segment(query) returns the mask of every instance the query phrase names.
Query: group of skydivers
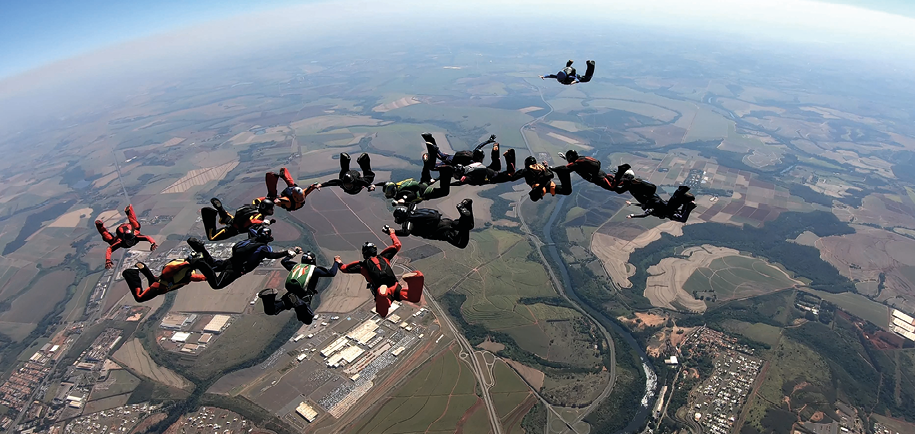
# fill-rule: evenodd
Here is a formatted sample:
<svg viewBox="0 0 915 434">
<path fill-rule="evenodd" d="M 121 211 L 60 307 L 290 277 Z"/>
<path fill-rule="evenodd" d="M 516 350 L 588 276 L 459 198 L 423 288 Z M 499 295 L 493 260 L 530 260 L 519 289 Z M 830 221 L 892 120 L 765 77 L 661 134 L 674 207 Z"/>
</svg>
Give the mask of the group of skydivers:
<svg viewBox="0 0 915 434">
<path fill-rule="evenodd" d="M 214 289 L 222 289 L 253 270 L 265 259 L 278 259 L 289 272 L 285 282 L 287 293 L 278 299 L 276 289 L 265 289 L 259 293 L 266 315 L 276 315 L 285 310 L 294 310 L 300 322 L 311 324 L 314 314 L 310 307 L 320 277 L 335 277 L 337 272 L 362 274 L 375 299 L 377 313 L 385 318 L 393 301 L 405 300 L 415 303 L 421 300 L 424 277 L 419 270 L 402 275 L 405 286 L 399 282 L 390 264 L 402 246 L 397 236 L 413 236 L 447 242 L 459 248 L 467 247 L 474 224 L 471 199 L 465 199 L 456 206 L 460 216 L 457 220 L 444 217 L 435 209 L 418 207 L 419 202 L 448 196 L 451 186 L 498 184 L 523 179 L 530 188 L 529 198 L 536 203 L 546 195 L 569 195 L 572 191 L 570 175 L 574 171 L 584 180 L 619 194 L 629 192 L 643 211 L 642 215 L 629 214 L 628 219 L 652 216 L 684 222 L 696 206 L 687 186 L 681 186 L 666 202 L 657 195 L 656 186 L 637 177 L 629 165 L 623 163 L 613 175 L 602 171 L 600 161 L 591 157 L 583 157 L 573 150 L 558 154 L 567 164 L 552 167 L 530 155 L 525 159 L 523 168 L 516 169 L 514 149 L 508 149 L 501 156 L 506 161 L 503 168 L 495 135 L 471 150 L 448 154 L 441 151 L 430 133 L 422 133 L 426 148 L 422 157 L 423 165 L 419 180 L 376 182 L 369 155 L 363 152 L 356 160 L 360 170 L 350 168 L 351 158 L 347 153 L 340 153 L 340 170 L 338 178 L 300 188 L 286 168 L 265 174 L 267 193 L 229 214 L 218 198 L 211 199 L 212 207 L 204 207 L 200 211 L 208 241 L 222 241 L 246 233 L 248 238 L 233 245 L 231 257 L 223 260 L 213 258 L 199 238 L 189 238 L 186 242 L 195 253 L 186 258 L 170 260 L 157 278 L 142 261 L 122 272 L 136 302 L 144 302 L 194 282 L 206 282 Z M 334 186 L 351 195 L 381 187 L 386 198 L 392 201 L 394 222 L 401 227 L 395 230 L 384 224 L 382 231 L 390 236 L 392 244 L 381 251 L 370 241 L 362 246 L 362 260 L 344 264 L 338 255 L 330 269 L 316 265 L 316 256 L 297 247 L 290 250 L 274 250 L 269 244 L 273 239 L 270 227 L 277 220 L 270 218 L 277 206 L 289 212 L 301 209 L 308 195 L 321 188 Z M 124 209 L 129 222 L 120 225 L 112 236 L 100 219 L 96 221 L 97 229 L 109 246 L 106 252 L 106 268 L 112 268 L 111 253 L 121 247 L 130 248 L 142 241 L 149 242 L 151 252 L 158 246 L 151 237 L 142 234 L 131 204 Z M 589 60 L 586 76 L 577 76 L 570 60 L 560 73 L 549 76 L 566 85 L 590 81 L 595 63 Z M 484 165 L 484 148 L 492 143 L 490 165 Z M 281 178 L 287 187 L 279 193 L 277 187 Z M 146 278 L 149 286 L 142 285 L 141 274 Z M 432 179 L 432 171 L 438 172 L 438 179 Z M 301 254 L 299 264 L 292 259 Z"/>
</svg>

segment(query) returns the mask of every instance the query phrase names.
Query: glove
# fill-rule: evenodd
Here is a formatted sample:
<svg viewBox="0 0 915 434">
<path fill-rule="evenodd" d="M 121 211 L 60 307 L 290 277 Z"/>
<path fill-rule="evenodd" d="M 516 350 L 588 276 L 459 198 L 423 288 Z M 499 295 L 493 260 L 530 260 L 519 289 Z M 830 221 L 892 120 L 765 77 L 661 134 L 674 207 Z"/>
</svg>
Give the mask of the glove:
<svg viewBox="0 0 915 434">
<path fill-rule="evenodd" d="M 391 230 L 390 226 L 388 225 L 384 225 L 382 229 L 382 233 L 383 232 L 386 234 L 390 234 Z"/>
<path fill-rule="evenodd" d="M 106 260 L 105 267 L 106 269 L 110 269 L 113 268 L 113 262 L 110 260 Z"/>
<path fill-rule="evenodd" d="M 271 220 L 267 220 L 262 224 L 267 225 L 274 224 L 276 223 L 276 219 L 269 219 Z"/>
<path fill-rule="evenodd" d="M 303 252 L 303 249 L 300 247 L 295 247 L 294 250 L 296 254 L 299 254 Z"/>
<path fill-rule="evenodd" d="M 150 251 L 155 251 L 158 247 L 158 245 L 154 243 L 150 245 Z"/>
<path fill-rule="evenodd" d="M 286 256 L 289 257 L 293 257 L 296 255 L 296 251 L 294 250 L 287 250 L 286 252 Z"/>
</svg>

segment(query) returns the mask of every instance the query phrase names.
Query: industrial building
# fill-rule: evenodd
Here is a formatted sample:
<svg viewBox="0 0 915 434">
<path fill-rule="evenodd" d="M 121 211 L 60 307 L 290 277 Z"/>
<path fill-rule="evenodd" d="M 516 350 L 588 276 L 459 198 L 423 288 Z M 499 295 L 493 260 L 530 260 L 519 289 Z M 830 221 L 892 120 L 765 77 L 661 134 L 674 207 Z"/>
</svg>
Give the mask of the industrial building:
<svg viewBox="0 0 915 434">
<path fill-rule="evenodd" d="M 161 328 L 169 330 L 180 330 L 188 327 L 196 321 L 198 317 L 196 314 L 177 314 L 171 313 L 164 318 L 160 324 Z"/>
<path fill-rule="evenodd" d="M 190 337 L 190 333 L 186 332 L 175 332 L 170 339 L 173 342 L 180 343 L 184 343 Z"/>
<path fill-rule="evenodd" d="M 318 415 L 317 411 L 313 409 L 310 405 L 303 401 L 304 402 L 300 403 L 296 409 L 296 412 L 304 418 L 310 423 L 314 421 Z"/>
<path fill-rule="evenodd" d="M 204 332 L 217 334 L 221 332 L 225 327 L 228 322 L 231 318 L 229 315 L 215 315 L 203 329 Z"/>
</svg>

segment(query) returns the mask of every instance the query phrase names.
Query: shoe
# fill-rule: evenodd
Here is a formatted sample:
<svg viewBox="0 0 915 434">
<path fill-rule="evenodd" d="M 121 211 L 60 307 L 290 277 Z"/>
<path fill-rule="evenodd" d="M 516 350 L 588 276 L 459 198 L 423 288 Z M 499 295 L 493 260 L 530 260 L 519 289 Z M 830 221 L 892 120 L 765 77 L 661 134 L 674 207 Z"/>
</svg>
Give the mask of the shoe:
<svg viewBox="0 0 915 434">
<path fill-rule="evenodd" d="M 493 146 L 493 151 L 497 153 L 499 152 L 500 146 L 498 142 L 495 142 Z"/>
<path fill-rule="evenodd" d="M 595 65 L 595 61 L 593 60 L 587 60 L 586 63 L 588 65 Z"/>
<path fill-rule="evenodd" d="M 350 161 L 351 159 L 350 155 L 348 153 L 344 152 L 340 154 L 340 159 L 343 160 Z"/>
<path fill-rule="evenodd" d="M 690 187 L 685 185 L 678 187 L 677 191 L 683 193 L 685 193 L 689 191 L 690 189 Z"/>
<path fill-rule="evenodd" d="M 422 137 L 425 141 L 434 145 L 436 145 L 436 143 L 432 133 L 431 133 L 426 132 L 421 134 Z"/>
<path fill-rule="evenodd" d="M 187 238 L 186 243 L 196 252 L 201 252 L 205 251 L 205 246 L 203 242 L 197 238 L 193 237 L 188 239 Z"/>
<path fill-rule="evenodd" d="M 570 67 L 573 63 L 573 60 L 568 60 L 566 66 L 566 67 Z"/>
<path fill-rule="evenodd" d="M 217 211 L 224 212 L 224 209 L 222 204 L 220 200 L 219 199 L 214 197 L 210 201 L 213 206 Z"/>
<path fill-rule="evenodd" d="M 125 214 L 130 214 L 132 209 L 132 205 L 127 205 L 124 210 Z"/>
<path fill-rule="evenodd" d="M 189 264 L 194 265 L 205 260 L 202 254 L 198 253 L 193 253 L 187 257 L 186 260 Z"/>
<path fill-rule="evenodd" d="M 101 220 L 97 220 L 96 219 L 95 224 L 98 230 L 100 230 L 104 229 L 104 222 Z"/>
<path fill-rule="evenodd" d="M 469 213 L 467 214 L 472 213 L 472 203 L 473 203 L 472 199 L 463 199 L 457 206 L 458 211 L 463 215 L 465 213 L 461 210 L 465 210 Z"/>
<path fill-rule="evenodd" d="M 287 177 L 291 179 L 292 178 L 287 168 L 283 167 L 280 172 L 279 174 L 281 178 L 287 178 Z"/>
<path fill-rule="evenodd" d="M 368 154 L 366 153 L 362 153 L 357 159 L 357 164 L 363 164 L 364 162 L 368 162 L 370 158 Z"/>
<path fill-rule="evenodd" d="M 510 155 L 513 157 L 514 157 L 514 149 L 512 148 L 510 148 L 504 152 L 503 155 L 504 156 L 506 157 Z"/>
<path fill-rule="evenodd" d="M 137 262 L 135 265 L 137 269 L 142 269 L 146 268 L 146 265 L 142 262 Z"/>
</svg>

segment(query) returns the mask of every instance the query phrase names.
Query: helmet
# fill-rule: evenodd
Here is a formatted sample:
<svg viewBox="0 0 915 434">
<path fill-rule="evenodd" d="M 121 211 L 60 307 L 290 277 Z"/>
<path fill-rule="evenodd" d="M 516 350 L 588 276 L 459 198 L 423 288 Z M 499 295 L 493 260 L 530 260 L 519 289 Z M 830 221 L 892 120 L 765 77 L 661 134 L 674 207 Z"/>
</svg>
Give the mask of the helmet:
<svg viewBox="0 0 915 434">
<path fill-rule="evenodd" d="M 308 251 L 304 253 L 303 253 L 301 257 L 301 263 L 305 264 L 316 265 L 316 259 L 315 255 L 312 251 Z"/>
<path fill-rule="evenodd" d="M 567 76 L 566 72 L 563 69 L 556 74 L 557 78 L 557 80 L 561 81 L 565 79 Z"/>
<path fill-rule="evenodd" d="M 119 228 L 118 232 L 121 238 L 129 241 L 134 239 L 136 235 L 132 227 L 128 225 L 124 225 Z"/>
<path fill-rule="evenodd" d="M 465 172 L 465 166 L 460 164 L 458 164 L 454 166 L 454 173 L 455 175 L 462 174 Z"/>
<path fill-rule="evenodd" d="M 565 158 L 567 162 L 572 162 L 576 161 L 579 157 L 577 151 L 573 150 L 568 150 L 565 154 Z"/>
<path fill-rule="evenodd" d="M 378 252 L 377 248 L 373 243 L 369 242 L 365 242 L 362 248 L 362 253 L 365 260 L 371 257 L 377 256 L 377 252 Z"/>
<path fill-rule="evenodd" d="M 264 215 L 274 215 L 274 204 L 273 200 L 269 199 L 264 199 L 258 203 L 258 212 Z"/>
<path fill-rule="evenodd" d="M 392 182 L 388 182 L 384 184 L 384 194 L 386 198 L 391 199 L 396 195 L 397 187 L 396 183 Z"/>
<path fill-rule="evenodd" d="M 407 208 L 403 206 L 399 206 L 394 208 L 393 214 L 395 223 L 399 224 L 403 223 L 406 219 L 409 213 Z"/>
<path fill-rule="evenodd" d="M 528 156 L 524 161 L 525 167 L 529 167 L 534 165 L 537 164 L 536 158 L 533 156 Z"/>
<path fill-rule="evenodd" d="M 483 151 L 479 149 L 475 149 L 472 154 L 472 160 L 475 162 L 481 162 L 485 159 L 484 158 L 485 155 Z"/>
<path fill-rule="evenodd" d="M 292 199 L 296 202 L 302 202 L 305 200 L 305 196 L 304 191 L 301 187 L 295 186 L 292 188 L 291 195 Z"/>
<path fill-rule="evenodd" d="M 631 169 L 627 169 L 622 176 L 622 179 L 627 180 L 632 180 L 635 178 L 635 174 L 633 170 Z"/>
<path fill-rule="evenodd" d="M 355 177 L 350 173 L 345 173 L 342 177 L 342 182 L 345 184 L 349 185 L 354 183 L 355 181 Z"/>
<path fill-rule="evenodd" d="M 259 242 L 268 243 L 274 240 L 272 236 L 272 230 L 268 227 L 262 227 L 257 230 L 255 237 L 255 240 Z"/>
</svg>

